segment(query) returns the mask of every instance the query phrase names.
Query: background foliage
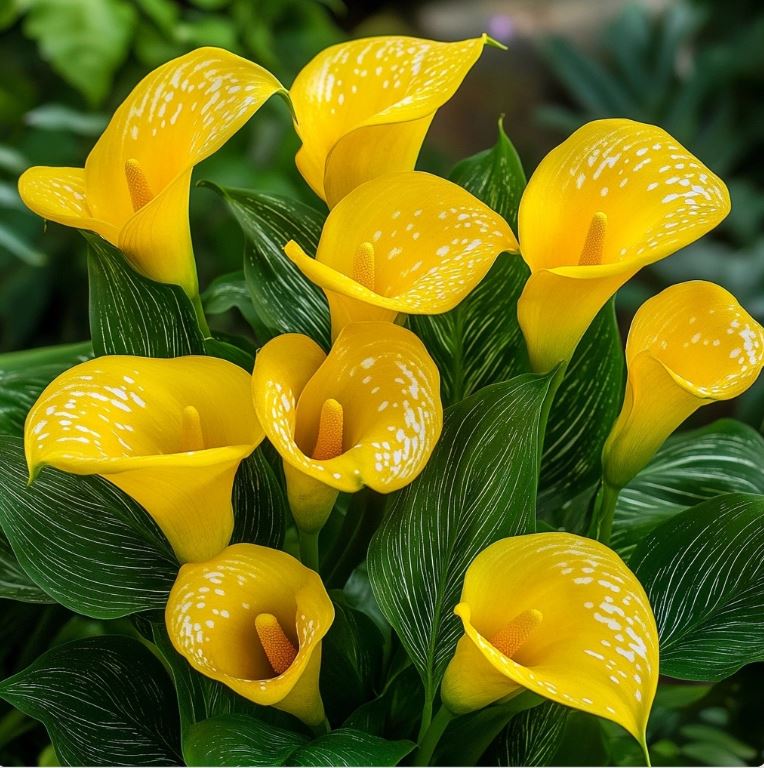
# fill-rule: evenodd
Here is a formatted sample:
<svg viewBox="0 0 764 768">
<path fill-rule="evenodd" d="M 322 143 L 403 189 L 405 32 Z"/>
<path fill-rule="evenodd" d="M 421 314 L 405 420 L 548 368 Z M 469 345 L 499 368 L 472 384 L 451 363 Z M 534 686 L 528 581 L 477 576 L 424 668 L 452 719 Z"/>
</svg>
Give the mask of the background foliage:
<svg viewBox="0 0 764 768">
<path fill-rule="evenodd" d="M 623 116 L 661 124 L 727 181 L 733 197 L 733 212 L 715 234 L 650 268 L 620 294 L 617 308 L 622 328 L 641 301 L 677 279 L 706 278 L 728 287 L 761 322 L 764 315 L 764 8 L 755 0 L 599 4 L 595 14 L 588 3 L 575 0 L 398 3 L 283 0 L 0 0 L 0 291 L 0 353 L 70 342 L 68 361 L 89 357 L 88 283 L 86 245 L 76 231 L 43 223 L 23 207 L 14 188 L 19 173 L 31 164 L 80 165 L 114 109 L 140 77 L 165 60 L 201 45 L 219 45 L 258 61 L 289 85 L 299 68 L 323 47 L 346 37 L 392 32 L 455 39 L 486 30 L 511 46 L 508 54 L 485 56 L 457 96 L 437 117 L 419 166 L 446 175 L 459 159 L 496 144 L 496 120 L 500 113 L 528 173 L 548 149 L 581 123 L 598 117 Z M 317 205 L 293 166 L 297 142 L 285 106 L 275 100 L 218 153 L 197 169 L 195 178 L 227 188 L 221 195 L 212 184 L 193 190 L 191 220 L 206 305 L 217 331 L 247 336 L 249 327 L 239 313 L 252 311 L 242 274 L 212 281 L 219 275 L 242 272 L 242 256 L 268 236 L 246 219 L 246 201 L 229 192 L 232 186 L 283 194 Z M 649 727 L 655 764 L 759 765 L 764 758 L 764 664 L 759 662 L 717 685 L 684 683 L 662 686 Z M 66 641 L 109 634 L 130 636 L 139 669 L 156 663 L 136 642 L 139 632 L 128 619 L 85 620 L 54 604 L 31 582 L 24 585 L 29 603 L 0 600 L 0 673 L 6 678 Z M 508 729 L 489 752 L 504 765 L 531 758 L 573 765 L 603 762 L 629 766 L 640 757 L 618 729 L 578 713 L 562 720 L 551 705 L 544 714 L 546 730 L 562 730 L 562 745 L 554 756 L 529 754 Z M 56 764 L 45 730 L 25 714 L 33 710 L 20 679 L 8 696 L 19 708 L 0 703 L 0 764 Z M 659 480 L 662 469 L 681 458 L 683 436 L 678 436 L 644 479 L 625 494 L 617 514 L 625 521 L 641 495 L 665 493 L 665 503 L 685 506 L 686 488 L 668 488 Z M 701 421 L 734 414 L 759 433 L 764 412 L 764 388 L 758 386 L 737 403 L 706 409 Z M 761 448 L 746 436 L 747 483 L 738 487 L 722 476 L 714 479 L 724 491 L 763 491 Z M 25 375 L 16 357 L 0 357 L 0 433 L 16 433 L 20 424 L 5 418 L 3 387 Z M 351 725 L 369 729 L 377 702 L 417 686 L 410 667 L 404 669 Z M 481 370 L 454 372 L 454 401 L 480 388 Z M 250 323 L 269 335 L 280 331 L 264 294 L 257 305 L 266 309 Z M 47 381 L 70 362 L 41 356 L 35 375 Z M 554 523 L 556 478 L 549 476 L 540 502 Z M 640 547 L 638 530 L 614 544 L 626 552 Z M 0 583 L 23 585 L 24 573 L 0 572 Z M 396 708 L 401 739 L 406 737 L 406 701 Z M 148 724 L 171 741 L 177 723 Z M 300 222 L 309 237 L 321 225 L 306 216 Z M 360 575 L 345 594 L 369 589 Z M 93 641 L 105 660 L 112 642 Z M 245 257 L 244 270 L 264 267 Z M 409 502 L 403 495 L 398 512 L 403 515 Z M 22 471 L 6 462 L 1 472 Z M 105 491 L 94 481 L 93 495 Z M 703 466 L 696 476 L 708 480 Z"/>
</svg>

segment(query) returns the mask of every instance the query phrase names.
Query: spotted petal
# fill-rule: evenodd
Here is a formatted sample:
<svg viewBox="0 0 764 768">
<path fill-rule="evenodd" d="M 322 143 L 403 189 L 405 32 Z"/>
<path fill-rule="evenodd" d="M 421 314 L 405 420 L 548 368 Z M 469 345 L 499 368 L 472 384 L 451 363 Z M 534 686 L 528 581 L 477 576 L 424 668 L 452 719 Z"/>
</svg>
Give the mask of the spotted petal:
<svg viewBox="0 0 764 768">
<path fill-rule="evenodd" d="M 424 467 L 440 434 L 442 423 L 438 370 L 415 334 L 389 323 L 369 322 L 350 325 L 341 332 L 327 357 L 308 337 L 292 334 L 279 336 L 264 346 L 257 356 L 252 382 L 255 409 L 268 437 L 285 462 L 285 466 L 336 490 L 353 492 L 366 485 L 382 493 L 394 491 L 411 482 Z M 323 459 L 312 458 L 317 439 L 322 408 L 328 399 L 335 399 L 345 411 L 341 451 L 335 458 Z"/>
<path fill-rule="evenodd" d="M 318 575 L 284 552 L 252 544 L 238 544 L 229 547 L 208 562 L 184 565 L 179 573 L 166 607 L 166 623 L 173 645 L 197 671 L 228 686 L 240 695 L 260 705 L 271 706 L 294 715 L 310 725 L 317 725 L 324 719 L 324 712 L 318 686 L 322 639 L 334 620 L 334 608 Z M 297 651 L 294 660 L 282 674 L 275 676 L 256 632 L 256 617 L 262 613 L 274 616 Z"/>
<path fill-rule="evenodd" d="M 299 73 L 290 91 L 297 119 L 297 129 L 303 144 L 296 157 L 299 170 L 315 192 L 332 206 L 358 185 L 381 174 L 413 169 L 423 140 L 435 112 L 450 99 L 480 55 L 486 40 L 485 35 L 479 38 L 450 43 L 395 36 L 361 39 L 335 45 L 321 52 Z"/>
<path fill-rule="evenodd" d="M 593 318 L 610 296 L 642 267 L 666 257 L 707 233 L 729 213 L 729 193 L 721 180 L 661 128 L 624 119 L 589 122 L 545 157 L 528 183 L 519 209 L 519 234 L 522 253 L 532 272 L 519 303 L 518 313 L 535 369 L 550 370 L 558 361 L 567 360 Z M 599 233 L 591 231 L 599 216 L 602 223 Z"/>
<path fill-rule="evenodd" d="M 433 314 L 445 312 L 458 304 L 486 274 L 500 252 L 517 249 L 517 243 L 507 223 L 497 214 L 461 187 L 428 173 L 410 171 L 378 178 L 363 184 L 348 195 L 332 210 L 325 224 L 315 259 L 308 256 L 296 242 L 290 241 L 285 248 L 286 255 L 315 283 L 324 289 L 329 301 L 334 335 L 349 322 L 374 319 L 394 320 L 398 313 Z M 369 247 L 373 253 L 373 279 L 362 283 L 356 278 L 359 247 Z"/>
<path fill-rule="evenodd" d="M 713 401 L 730 399 L 743 393 L 756 381 L 764 364 L 764 330 L 740 305 L 732 294 L 715 284 L 703 281 L 691 281 L 672 286 L 646 302 L 634 316 L 626 347 L 628 378 L 624 404 L 604 450 L 606 479 L 615 488 L 623 487 L 648 461 L 669 435 L 692 413 L 700 407 Z"/>
<path fill-rule="evenodd" d="M 601 543 L 568 533 L 544 533 L 502 539 L 481 552 L 467 570 L 461 600 L 456 609 L 466 631 L 445 674 L 442 691 L 444 703 L 455 712 L 475 710 L 523 688 L 560 703 L 616 722 L 644 744 L 646 724 L 658 681 L 658 637 L 655 621 L 645 591 L 620 558 Z M 488 640 L 519 615 L 531 610 L 541 612 L 543 618 L 518 651 L 508 658 Z"/>
<path fill-rule="evenodd" d="M 181 561 L 205 560 L 227 545 L 233 528 L 232 483 L 239 464 L 264 437 L 252 408 L 249 375 L 229 362 L 210 357 L 184 357 L 167 360 L 122 356 L 103 357 L 77 365 L 57 377 L 44 391 L 30 411 L 25 424 L 25 451 L 32 478 L 45 466 L 80 475 L 100 474 L 140 503 L 159 525 Z"/>
</svg>

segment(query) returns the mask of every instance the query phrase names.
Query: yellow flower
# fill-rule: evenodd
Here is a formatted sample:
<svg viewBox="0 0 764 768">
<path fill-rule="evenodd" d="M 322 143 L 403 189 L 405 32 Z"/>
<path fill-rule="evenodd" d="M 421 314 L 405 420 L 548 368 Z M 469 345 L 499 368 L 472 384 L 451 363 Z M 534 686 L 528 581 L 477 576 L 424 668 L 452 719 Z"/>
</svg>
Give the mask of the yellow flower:
<svg viewBox="0 0 764 768">
<path fill-rule="evenodd" d="M 409 171 L 380 177 L 361 185 L 343 199 L 330 213 L 323 230 L 315 259 L 309 257 L 297 243 L 290 241 L 285 247 L 285 253 L 309 279 L 324 289 L 328 299 L 332 318 L 332 331 L 335 336 L 347 323 L 362 320 L 394 320 L 398 314 L 437 314 L 453 309 L 486 274 L 500 253 L 517 249 L 517 242 L 508 225 L 500 216 L 461 187 L 431 174 Z"/>
<path fill-rule="evenodd" d="M 755 382 L 764 364 L 764 330 L 739 304 L 733 295 L 715 284 L 702 281 L 692 281 L 671 286 L 642 305 L 635 315 L 626 344 L 628 375 L 624 404 L 603 451 L 605 481 L 613 488 L 622 488 L 644 466 L 669 435 L 698 408 L 715 401 L 730 399 L 740 395 Z"/>
<path fill-rule="evenodd" d="M 598 311 L 614 293 L 640 269 L 667 256 L 701 237 L 724 219 L 730 208 L 729 194 L 723 182 L 661 128 L 624 119 L 589 122 L 546 156 L 531 178 L 520 202 L 518 227 L 522 255 L 532 272 L 518 304 L 518 315 L 534 369 L 543 372 L 570 358 L 577 344 Z"/>
<path fill-rule="evenodd" d="M 180 561 L 206 560 L 228 545 L 233 528 L 232 485 L 239 464 L 264 439 L 252 406 L 249 374 L 225 360 L 193 356 L 167 359 L 115 356 L 94 359 L 76 366 L 61 374 L 46 388 L 28 414 L 25 426 L 25 452 L 32 479 L 46 466 L 79 475 L 101 475 L 144 507 L 166 536 Z"/>
<path fill-rule="evenodd" d="M 331 206 L 361 183 L 386 173 L 413 169 L 423 140 L 437 109 L 450 99 L 480 55 L 486 42 L 493 42 L 484 36 L 451 44 L 406 37 L 378 37 L 352 41 L 333 46 L 321 52 L 298 75 L 290 91 L 296 117 L 296 128 L 303 142 L 296 159 L 299 171 L 315 192 Z"/>
<path fill-rule="evenodd" d="M 199 293 L 188 220 L 189 187 L 193 167 L 221 147 L 271 95 L 284 89 L 267 70 L 219 48 L 201 48 L 164 64 L 145 77 L 122 103 L 88 157 L 84 168 L 32 167 L 19 179 L 19 192 L 25 204 L 41 217 L 66 225 L 94 231 L 122 250 L 138 270 L 155 281 L 180 285 L 191 298 Z"/>
<path fill-rule="evenodd" d="M 341 332 L 328 356 L 308 337 L 295 334 L 282 335 L 267 343 L 258 354 L 252 380 L 255 409 L 268 437 L 283 459 L 290 505 L 298 525 L 305 532 L 315 532 L 324 524 L 339 491 L 355 492 L 365 485 L 384 494 L 408 485 L 423 469 L 439 437 L 443 423 L 438 370 L 420 340 L 408 330 L 384 321 L 352 324 Z"/>
<path fill-rule="evenodd" d="M 646 725 L 657 684 L 659 669 L 657 628 L 647 597 L 638 580 L 615 553 L 598 542 L 572 534 L 552 532 L 501 539 L 480 553 L 467 569 L 461 600 L 454 611 L 462 620 L 465 632 L 445 673 L 441 691 L 444 704 L 454 713 L 470 712 L 527 689 L 546 698 L 619 723 L 644 745 Z"/>
<path fill-rule="evenodd" d="M 242 696 L 260 705 L 271 706 L 294 715 L 310 725 L 318 725 L 325 717 L 318 684 L 321 656 L 321 642 L 334 620 L 334 607 L 318 575 L 284 552 L 252 544 L 238 544 L 229 547 L 208 562 L 183 565 L 169 597 L 165 614 L 168 633 L 175 648 L 199 672 L 226 685 Z"/>
</svg>

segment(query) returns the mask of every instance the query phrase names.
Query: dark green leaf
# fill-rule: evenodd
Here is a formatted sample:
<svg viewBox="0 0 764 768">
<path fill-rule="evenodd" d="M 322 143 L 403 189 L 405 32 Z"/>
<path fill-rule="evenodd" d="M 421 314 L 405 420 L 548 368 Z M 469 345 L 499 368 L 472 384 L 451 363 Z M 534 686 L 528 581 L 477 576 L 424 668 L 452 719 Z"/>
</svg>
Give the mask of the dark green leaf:
<svg viewBox="0 0 764 768">
<path fill-rule="evenodd" d="M 764 438 L 748 425 L 729 419 L 724 419 L 697 430 L 677 434 L 669 439 L 652 460 L 619 495 L 616 511 L 611 546 L 626 558 L 642 540 L 649 531 L 684 509 L 716 496 L 734 492 L 751 493 L 764 493 Z"/>
<path fill-rule="evenodd" d="M 333 596 L 335 607 L 335 619 L 322 645 L 321 692 L 330 722 L 341 722 L 358 706 L 372 698 L 382 665 L 383 637 L 369 617 L 345 604 L 342 592 L 335 592 Z"/>
<path fill-rule="evenodd" d="M 624 383 L 624 359 L 613 303 L 609 302 L 599 313 L 585 334 L 574 355 L 555 398 L 549 417 L 543 452 L 538 504 L 540 512 L 550 513 L 550 519 L 558 523 L 556 514 L 564 504 L 595 483 L 600 477 L 602 448 L 621 405 Z"/>
<path fill-rule="evenodd" d="M 636 549 L 629 563 L 646 590 L 657 621 L 661 644 L 661 673 L 672 677 L 691 680 L 714 681 L 725 678 L 747 663 L 764 659 L 764 645 L 762 631 L 764 624 L 764 495 L 730 494 L 717 497 L 679 513 L 650 532 Z"/>
<path fill-rule="evenodd" d="M 50 603 L 54 601 L 29 578 L 18 562 L 5 535 L 0 532 L 0 598 L 30 603 Z"/>
<path fill-rule="evenodd" d="M 363 732 L 345 728 L 340 728 L 318 738 L 305 746 L 298 749 L 290 758 L 290 764 L 297 766 L 394 766 L 415 748 L 415 744 L 410 741 L 389 741 Z"/>
<path fill-rule="evenodd" d="M 244 318 L 257 334 L 260 329 L 260 323 L 253 304 L 253 299 L 242 271 L 238 271 L 221 276 L 215 279 L 203 293 L 202 298 L 204 308 L 206 315 L 214 315 L 221 314 L 235 308 L 239 310 Z"/>
<path fill-rule="evenodd" d="M 139 274 L 129 266 L 120 252 L 96 235 L 84 233 L 92 249 L 88 257 L 90 289 L 90 323 L 95 355 L 119 354 L 155 357 L 171 357 L 204 353 L 204 338 L 199 329 L 193 305 L 180 287 L 157 283 Z"/>
<path fill-rule="evenodd" d="M 238 366 L 250 374 L 254 367 L 254 356 L 249 352 L 235 344 L 220 338 L 215 338 L 209 337 L 204 340 L 204 350 L 206 355 L 226 360 Z"/>
<path fill-rule="evenodd" d="M 282 488 L 261 449 L 257 449 L 253 454 L 242 462 L 237 473 L 233 490 L 233 504 L 235 512 L 235 524 L 231 543 L 246 542 L 277 548 L 282 546 L 287 518 L 287 503 Z"/>
<path fill-rule="evenodd" d="M 442 436 L 423 473 L 416 480 L 393 497 L 382 525 L 371 542 L 368 560 L 369 577 L 379 606 L 398 634 L 423 680 L 428 698 L 432 698 L 461 631 L 458 620 L 453 614 L 467 566 L 482 549 L 498 539 L 535 530 L 534 505 L 540 448 L 538 435 L 542 410 L 553 376 L 526 374 L 504 383 L 493 385 L 447 409 Z"/>
<path fill-rule="evenodd" d="M 84 477 L 65 474 L 49 468 L 43 471 L 32 486 L 27 486 L 27 468 L 21 439 L 3 435 L 0 439 L 0 523 L 24 571 L 55 600 L 78 613 L 97 618 L 115 618 L 143 610 L 163 608 L 177 572 L 177 564 L 162 536 L 145 511 L 108 482 L 96 476 Z"/>
<path fill-rule="evenodd" d="M 176 765 L 180 762 L 177 707 L 171 682 L 161 664 L 145 646 L 135 640 L 120 636 L 102 636 L 77 641 L 56 647 L 41 656 L 29 667 L 0 684 L 0 696 L 27 715 L 41 721 L 47 729 L 58 757 L 63 765 Z"/>
<path fill-rule="evenodd" d="M 443 401 L 447 404 L 455 403 L 487 385 L 508 379 L 529 369 L 524 340 L 517 319 L 516 304 L 528 275 L 528 269 L 518 254 L 500 256 L 484 279 L 454 310 L 437 316 L 410 316 L 409 325 L 423 340 L 441 372 Z M 505 218 L 516 232 L 517 210 L 525 184 L 525 177 L 517 154 L 499 123 L 499 139 L 494 147 L 462 161 L 452 172 L 451 178 Z"/>
<path fill-rule="evenodd" d="M 266 724 L 256 718 L 242 714 L 228 714 L 197 722 L 190 727 L 183 741 L 183 753 L 187 766 L 283 766 L 298 748 L 309 741 L 307 737 Z"/>
<path fill-rule="evenodd" d="M 24 422 L 28 411 L 44 388 L 58 375 L 72 366 L 92 357 L 92 346 L 89 341 L 84 343 L 37 349 L 0 355 L 0 433 L 15 434 L 22 435 Z"/>
<path fill-rule="evenodd" d="M 560 745 L 570 709 L 554 702 L 548 701 L 538 706 L 520 713 L 513 718 L 497 741 L 495 750 L 496 766 L 541 766 L 550 765 Z"/>
<path fill-rule="evenodd" d="M 285 255 L 282 248 L 293 238 L 308 253 L 315 253 L 325 217 L 314 209 L 302 203 L 282 197 L 245 190 L 222 188 L 205 181 L 205 184 L 222 195 L 242 228 L 246 241 L 244 264 L 244 273 L 258 320 L 257 331 L 266 337 L 258 340 L 264 343 L 271 337 L 284 333 L 301 333 L 309 336 L 325 347 L 329 344 L 329 317 L 328 306 L 323 292 L 307 279 Z"/>
</svg>

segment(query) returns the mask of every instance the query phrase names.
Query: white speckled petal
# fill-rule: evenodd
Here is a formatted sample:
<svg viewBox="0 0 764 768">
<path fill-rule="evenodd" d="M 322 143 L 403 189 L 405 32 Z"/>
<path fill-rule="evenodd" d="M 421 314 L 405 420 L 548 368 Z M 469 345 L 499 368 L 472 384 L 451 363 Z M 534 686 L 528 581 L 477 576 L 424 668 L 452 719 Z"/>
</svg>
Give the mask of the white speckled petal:
<svg viewBox="0 0 764 768">
<path fill-rule="evenodd" d="M 382 173 L 412 169 L 431 117 L 451 97 L 482 52 L 486 37 L 450 43 L 396 36 L 355 40 L 333 46 L 319 53 L 298 75 L 290 91 L 297 119 L 297 128 L 303 142 L 297 157 L 297 167 L 316 193 L 333 205 L 359 183 Z M 353 132 L 374 126 L 390 128 L 381 134 L 374 131 L 352 137 Z M 332 151 L 335 156 L 331 165 L 327 161 Z M 350 145 L 341 146 L 347 137 Z M 385 151 L 395 146 L 398 152 Z"/>
<path fill-rule="evenodd" d="M 318 688 L 322 639 L 334 620 L 334 608 L 318 575 L 284 552 L 252 544 L 238 544 L 229 547 L 209 562 L 182 566 L 166 606 L 166 623 L 173 645 L 197 671 L 232 688 L 237 693 L 260 705 L 276 707 L 314 725 L 323 720 L 323 708 Z M 287 670 L 275 677 L 256 634 L 255 618 L 263 612 L 273 615 L 299 652 Z"/>
<path fill-rule="evenodd" d="M 657 628 L 644 589 L 618 556 L 601 543 L 568 533 L 547 533 L 514 537 L 498 541 L 479 554 L 467 571 L 462 597 L 456 612 L 462 619 L 466 635 L 449 666 L 443 685 L 444 700 L 458 712 L 490 704 L 475 672 L 475 664 L 487 665 L 483 672 L 497 683 L 486 692 L 494 697 L 505 695 L 493 674 L 497 672 L 508 679 L 507 693 L 518 684 L 547 698 L 619 723 L 642 743 L 659 673 Z M 511 659 L 487 641 L 519 615 L 528 610 L 541 611 L 543 620 Z M 482 661 L 474 654 L 474 647 L 481 651 Z M 468 654 L 463 645 L 472 643 Z M 479 684 L 472 686 L 470 676 Z"/>
<path fill-rule="evenodd" d="M 259 352 L 253 376 L 253 390 L 256 410 L 267 435 L 286 462 L 307 475 L 338 490 L 353 492 L 366 485 L 380 492 L 390 492 L 408 484 L 424 467 L 440 434 L 443 420 L 437 368 L 416 336 L 407 330 L 389 323 L 370 322 L 350 325 L 340 334 L 326 359 L 321 361 L 319 348 L 306 337 L 286 334 L 271 341 Z M 316 460 L 310 456 L 316 441 L 320 412 L 325 401 L 330 398 L 338 401 L 344 409 L 344 451 L 334 459 Z"/>
</svg>

